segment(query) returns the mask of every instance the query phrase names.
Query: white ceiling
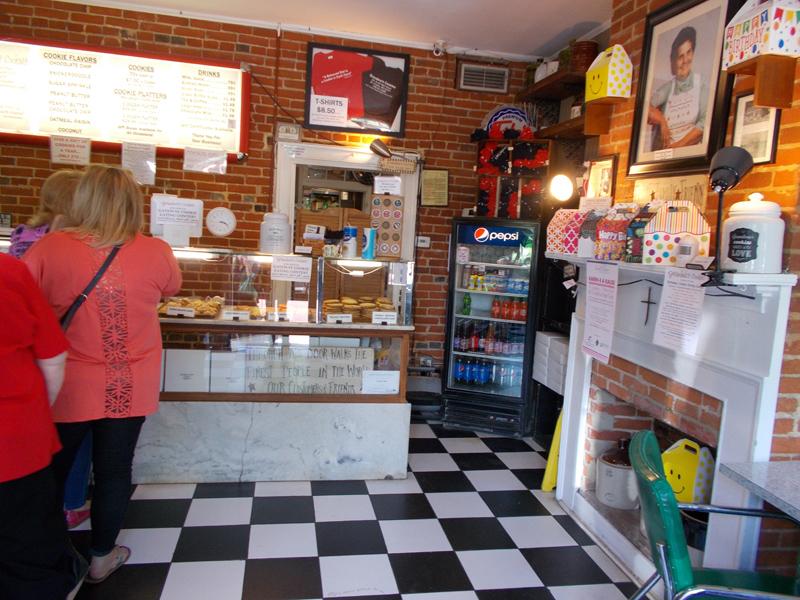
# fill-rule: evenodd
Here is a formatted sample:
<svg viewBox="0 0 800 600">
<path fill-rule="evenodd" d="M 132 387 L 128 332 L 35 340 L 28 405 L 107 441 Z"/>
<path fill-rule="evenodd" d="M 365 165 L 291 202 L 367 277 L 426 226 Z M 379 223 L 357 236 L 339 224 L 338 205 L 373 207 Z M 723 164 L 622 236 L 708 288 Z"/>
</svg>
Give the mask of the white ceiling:
<svg viewBox="0 0 800 600">
<path fill-rule="evenodd" d="M 518 60 L 551 55 L 567 45 L 571 39 L 595 34 L 607 28 L 612 13 L 611 0 L 260 0 L 138 0 L 134 3 L 111 0 L 90 1 L 81 3 L 195 17 L 297 31 L 307 31 L 356 39 L 364 39 L 431 49 L 435 41 L 446 42 L 448 52 L 478 54 Z"/>
</svg>

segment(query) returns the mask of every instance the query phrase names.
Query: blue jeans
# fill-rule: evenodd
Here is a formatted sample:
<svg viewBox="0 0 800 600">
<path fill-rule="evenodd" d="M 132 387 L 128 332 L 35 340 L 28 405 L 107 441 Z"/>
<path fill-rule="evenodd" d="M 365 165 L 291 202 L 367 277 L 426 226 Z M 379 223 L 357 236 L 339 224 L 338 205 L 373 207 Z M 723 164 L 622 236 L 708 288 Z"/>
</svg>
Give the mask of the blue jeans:
<svg viewBox="0 0 800 600">
<path fill-rule="evenodd" d="M 64 509 L 69 510 L 76 510 L 81 508 L 86 502 L 90 475 L 91 471 L 92 437 L 90 431 L 86 436 L 78 450 L 66 481 L 64 495 Z"/>
<path fill-rule="evenodd" d="M 131 494 L 131 466 L 138 437 L 145 417 L 107 418 L 87 422 L 61 423 L 56 424 L 63 448 L 53 459 L 53 468 L 63 504 L 63 490 L 69 471 L 80 446 L 88 433 L 92 433 L 94 484 L 91 512 L 92 527 L 90 552 L 94 556 L 103 556 L 112 551 L 122 525 Z"/>
</svg>

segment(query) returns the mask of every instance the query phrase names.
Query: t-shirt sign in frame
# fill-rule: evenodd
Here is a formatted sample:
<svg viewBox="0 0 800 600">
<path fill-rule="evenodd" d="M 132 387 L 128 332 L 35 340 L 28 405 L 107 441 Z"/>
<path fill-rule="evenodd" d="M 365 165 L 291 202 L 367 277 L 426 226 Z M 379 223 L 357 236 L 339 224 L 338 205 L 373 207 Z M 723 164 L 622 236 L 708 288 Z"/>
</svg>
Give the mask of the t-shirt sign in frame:
<svg viewBox="0 0 800 600">
<path fill-rule="evenodd" d="M 305 127 L 320 130 L 376 134 L 385 136 L 402 137 L 404 133 L 409 71 L 409 55 L 396 53 L 313 43 L 309 43 L 307 61 Z"/>
</svg>

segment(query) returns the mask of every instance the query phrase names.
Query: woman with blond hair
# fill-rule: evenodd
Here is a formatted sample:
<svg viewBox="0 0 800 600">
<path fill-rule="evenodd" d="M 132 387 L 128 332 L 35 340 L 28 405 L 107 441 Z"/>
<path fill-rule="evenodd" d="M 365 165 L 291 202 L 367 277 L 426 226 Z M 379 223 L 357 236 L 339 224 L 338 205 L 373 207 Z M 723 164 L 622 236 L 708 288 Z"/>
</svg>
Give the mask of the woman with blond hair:
<svg viewBox="0 0 800 600">
<path fill-rule="evenodd" d="M 71 170 L 59 170 L 48 177 L 43 184 L 40 193 L 40 200 L 38 212 L 25 224 L 19 226 L 12 232 L 10 241 L 9 254 L 16 258 L 20 258 L 26 250 L 47 233 L 63 225 L 65 217 L 71 205 L 76 188 L 82 175 L 81 171 Z"/>
<path fill-rule="evenodd" d="M 107 268 L 74 316 L 66 333 L 70 344 L 64 384 L 52 410 L 63 448 L 52 461 L 56 477 L 62 488 L 76 451 L 89 431 L 93 438 L 94 489 L 91 510 L 91 561 L 87 582 L 96 583 L 105 579 L 129 558 L 130 549 L 115 545 L 129 500 L 133 454 L 144 418 L 158 409 L 161 338 L 155 307 L 162 296 L 175 294 L 181 287 L 180 269 L 167 243 L 143 235 L 143 197 L 130 172 L 114 167 L 95 165 L 88 167 L 77 188 L 69 219 L 74 225 L 44 237 L 27 252 L 23 259 L 57 315 L 62 317 L 103 266 Z"/>
</svg>

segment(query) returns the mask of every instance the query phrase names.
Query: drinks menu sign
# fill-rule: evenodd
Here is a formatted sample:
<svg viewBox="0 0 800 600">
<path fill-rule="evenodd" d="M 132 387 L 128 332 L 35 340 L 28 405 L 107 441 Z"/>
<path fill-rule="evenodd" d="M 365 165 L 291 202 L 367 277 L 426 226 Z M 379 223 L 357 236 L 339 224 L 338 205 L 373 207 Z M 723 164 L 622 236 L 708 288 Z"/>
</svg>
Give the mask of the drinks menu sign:
<svg viewBox="0 0 800 600">
<path fill-rule="evenodd" d="M 89 138 L 97 142 L 140 142 L 168 148 L 196 148 L 220 150 L 230 153 L 246 152 L 246 105 L 249 80 L 242 70 L 229 65 L 177 61 L 133 55 L 43 45 L 19 41 L 0 40 L 0 136 L 47 136 L 56 135 Z"/>
</svg>

